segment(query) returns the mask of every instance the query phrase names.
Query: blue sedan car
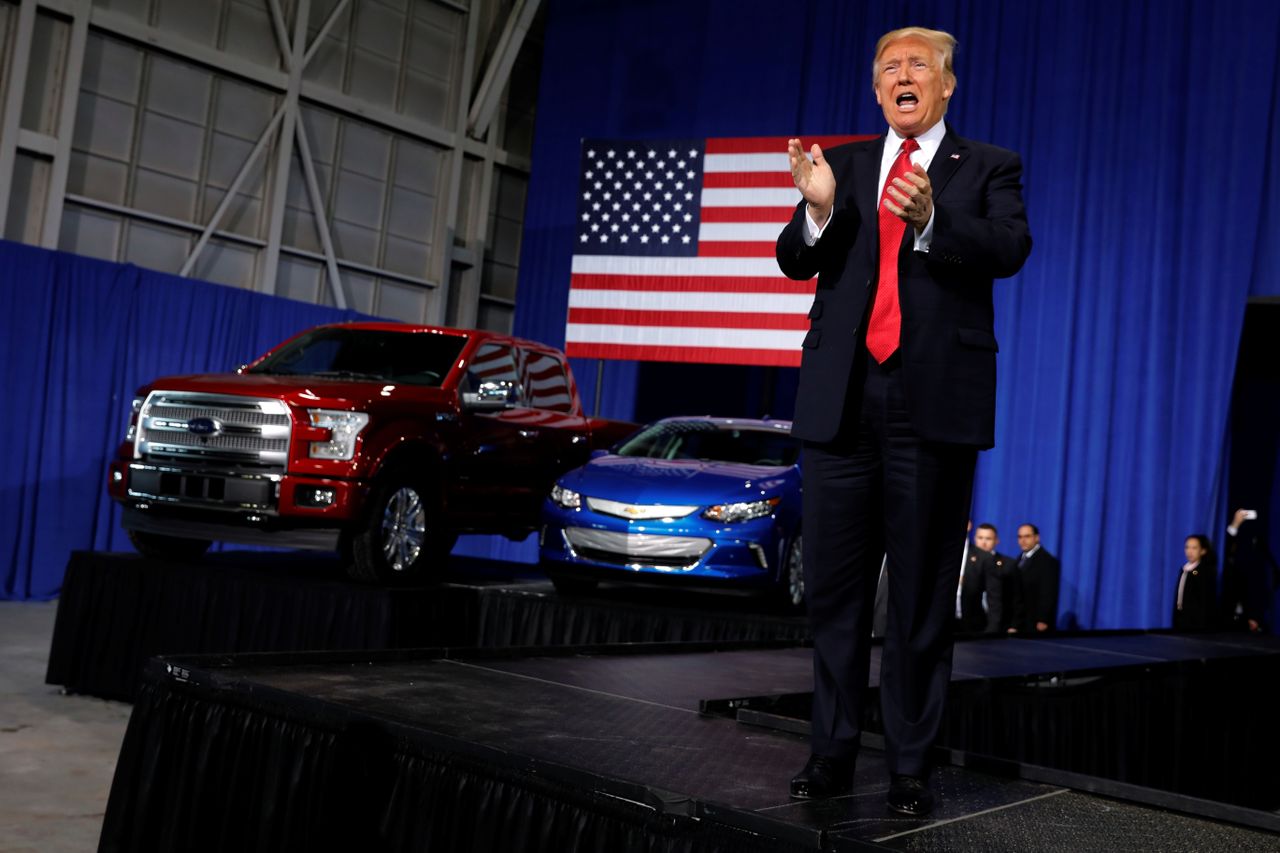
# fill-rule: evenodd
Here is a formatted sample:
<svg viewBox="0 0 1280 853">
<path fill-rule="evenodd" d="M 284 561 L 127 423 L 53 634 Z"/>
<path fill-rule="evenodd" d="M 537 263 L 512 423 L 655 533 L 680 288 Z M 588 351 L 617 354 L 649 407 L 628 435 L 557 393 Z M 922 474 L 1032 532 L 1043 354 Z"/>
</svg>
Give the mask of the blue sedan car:
<svg viewBox="0 0 1280 853">
<path fill-rule="evenodd" d="M 646 427 L 605 454 L 560 477 L 544 505 L 540 545 L 540 564 L 562 594 L 592 590 L 600 580 L 682 578 L 714 584 L 769 587 L 794 608 L 804 602 L 801 554 L 799 443 L 789 435 L 790 423 L 782 421 L 684 417 L 664 419 Z"/>
</svg>

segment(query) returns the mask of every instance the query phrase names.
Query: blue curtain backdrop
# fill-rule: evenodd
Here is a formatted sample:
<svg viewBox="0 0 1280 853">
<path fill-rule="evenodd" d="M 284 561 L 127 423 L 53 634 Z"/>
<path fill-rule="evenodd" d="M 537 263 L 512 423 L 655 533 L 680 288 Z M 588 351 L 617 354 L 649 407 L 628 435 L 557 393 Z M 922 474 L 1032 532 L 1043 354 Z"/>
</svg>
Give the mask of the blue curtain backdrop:
<svg viewBox="0 0 1280 853">
<path fill-rule="evenodd" d="M 0 476 L 0 599 L 50 598 L 57 594 L 71 549 L 129 550 L 130 546 L 118 523 L 118 510 L 106 494 L 106 467 L 124 433 L 135 388 L 161 375 L 233 370 L 297 331 L 318 323 L 357 319 L 360 315 L 111 263 L 0 241 L 0 330 L 7 352 L 0 371 L 9 416 L 0 420 L 0 443 L 5 459 Z"/>
<path fill-rule="evenodd" d="M 1060 623 L 1097 628 L 1167 626 L 1186 533 L 1223 530 L 1226 500 L 1223 449 L 1236 353 L 1247 296 L 1280 293 L 1280 136 L 1278 132 L 1280 4 L 1265 0 L 1221 4 L 1207 0 L 1133 0 L 846 2 L 831 0 L 657 0 L 605 3 L 588 0 L 551 0 L 516 310 L 516 333 L 562 344 L 581 137 L 730 136 L 881 132 L 885 124 L 871 93 L 869 68 L 875 41 L 882 32 L 911 23 L 941 28 L 958 35 L 957 89 L 947 117 L 959 134 L 1019 150 L 1025 163 L 1025 193 L 1036 247 L 1022 273 L 997 286 L 997 332 L 1001 342 L 997 448 L 981 457 L 973 517 L 999 525 L 1006 550 L 1015 550 L 1014 527 L 1025 520 L 1039 524 L 1045 545 L 1064 561 Z M 601 412 L 618 418 L 632 415 L 637 366 L 607 362 Z M 575 365 L 586 397 L 593 397 L 595 364 Z"/>
</svg>

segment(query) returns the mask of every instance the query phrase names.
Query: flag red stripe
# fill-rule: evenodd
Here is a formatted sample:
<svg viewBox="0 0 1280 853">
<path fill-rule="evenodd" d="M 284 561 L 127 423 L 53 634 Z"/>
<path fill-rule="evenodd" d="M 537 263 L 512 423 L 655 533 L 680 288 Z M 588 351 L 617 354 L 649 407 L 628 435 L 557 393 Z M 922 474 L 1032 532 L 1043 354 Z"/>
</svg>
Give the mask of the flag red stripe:
<svg viewBox="0 0 1280 853">
<path fill-rule="evenodd" d="M 569 323 L 622 326 L 631 326 L 758 329 L 801 331 L 808 329 L 808 319 L 804 313 L 790 314 L 663 310 L 570 308 L 568 318 Z"/>
<path fill-rule="evenodd" d="M 704 188 L 790 188 L 794 186 L 794 180 L 790 172 L 779 171 L 777 172 L 709 172 L 705 174 L 703 184 Z"/>
<path fill-rule="evenodd" d="M 775 242 L 739 241 L 700 241 L 698 251 L 699 257 L 775 257 Z"/>
<path fill-rule="evenodd" d="M 814 288 L 813 281 L 799 281 L 778 277 L 684 276 L 678 277 L 616 274 L 572 274 L 570 288 L 596 290 L 626 290 L 644 292 L 705 292 L 768 293 L 792 293 L 813 294 Z"/>
<path fill-rule="evenodd" d="M 700 213 L 701 221 L 709 223 L 738 222 L 777 222 L 780 228 L 788 222 L 794 213 L 795 207 L 702 207 Z"/>
<path fill-rule="evenodd" d="M 649 361 L 799 367 L 801 355 L 799 350 L 773 350 L 706 347 L 679 347 L 619 344 L 577 343 L 571 341 L 566 344 L 566 352 L 569 357 Z"/>
<path fill-rule="evenodd" d="M 709 154 L 761 153 L 786 153 L 787 137 L 749 137 L 707 139 L 705 151 Z M 874 135 L 800 136 L 801 142 L 807 151 L 814 142 L 825 148 L 849 142 L 878 138 Z"/>
</svg>

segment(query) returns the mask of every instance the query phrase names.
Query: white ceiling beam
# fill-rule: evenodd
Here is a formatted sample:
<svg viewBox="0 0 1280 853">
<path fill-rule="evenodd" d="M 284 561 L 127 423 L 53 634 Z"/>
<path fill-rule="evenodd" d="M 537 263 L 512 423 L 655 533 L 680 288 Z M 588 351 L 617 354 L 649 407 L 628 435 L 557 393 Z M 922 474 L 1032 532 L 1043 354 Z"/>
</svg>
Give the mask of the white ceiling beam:
<svg viewBox="0 0 1280 853">
<path fill-rule="evenodd" d="M 524 40 L 540 5 L 540 0 L 518 0 L 509 15 L 494 53 L 490 60 L 474 98 L 468 115 L 467 134 L 477 139 L 483 138 L 487 132 Z"/>
</svg>

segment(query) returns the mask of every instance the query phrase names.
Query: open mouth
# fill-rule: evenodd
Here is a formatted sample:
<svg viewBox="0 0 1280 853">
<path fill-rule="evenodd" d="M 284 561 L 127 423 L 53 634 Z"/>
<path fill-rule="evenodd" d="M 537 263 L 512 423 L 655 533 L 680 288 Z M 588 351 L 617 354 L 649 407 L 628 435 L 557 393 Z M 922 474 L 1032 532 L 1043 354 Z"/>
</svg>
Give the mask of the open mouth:
<svg viewBox="0 0 1280 853">
<path fill-rule="evenodd" d="M 918 97 L 913 92 L 904 92 L 896 97 L 895 102 L 898 107 L 905 110 L 912 110 L 918 105 Z"/>
</svg>

